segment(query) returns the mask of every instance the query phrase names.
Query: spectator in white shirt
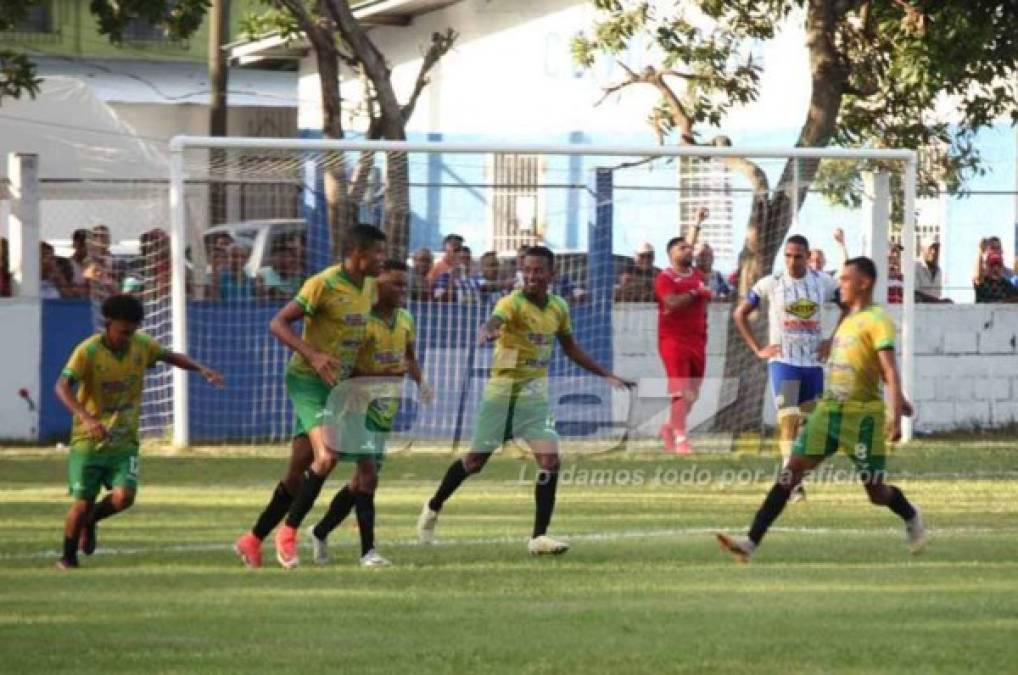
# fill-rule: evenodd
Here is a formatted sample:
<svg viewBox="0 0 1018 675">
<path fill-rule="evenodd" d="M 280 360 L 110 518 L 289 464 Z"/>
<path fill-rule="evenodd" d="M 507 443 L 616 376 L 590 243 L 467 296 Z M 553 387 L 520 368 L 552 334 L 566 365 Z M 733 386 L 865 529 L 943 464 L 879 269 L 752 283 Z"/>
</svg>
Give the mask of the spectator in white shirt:
<svg viewBox="0 0 1018 675">
<path fill-rule="evenodd" d="M 934 239 L 924 243 L 919 260 L 915 261 L 915 298 L 916 302 L 933 303 L 951 303 L 950 299 L 942 298 L 943 278 L 943 270 L 939 265 L 940 243 Z"/>
</svg>

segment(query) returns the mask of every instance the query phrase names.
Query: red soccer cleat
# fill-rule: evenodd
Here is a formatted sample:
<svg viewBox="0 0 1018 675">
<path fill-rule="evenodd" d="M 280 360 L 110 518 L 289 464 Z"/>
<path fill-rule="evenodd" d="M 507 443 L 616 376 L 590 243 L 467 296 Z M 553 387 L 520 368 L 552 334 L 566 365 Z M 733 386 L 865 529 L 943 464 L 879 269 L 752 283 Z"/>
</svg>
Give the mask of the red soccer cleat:
<svg viewBox="0 0 1018 675">
<path fill-rule="evenodd" d="M 261 541 L 252 532 L 247 532 L 236 541 L 233 548 L 235 552 L 241 559 L 246 567 L 254 569 L 261 567 L 262 563 Z"/>
<path fill-rule="evenodd" d="M 281 566 L 287 569 L 296 568 L 299 564 L 299 558 L 297 550 L 297 530 L 284 524 L 279 529 L 276 534 L 275 539 L 276 557 Z"/>
</svg>

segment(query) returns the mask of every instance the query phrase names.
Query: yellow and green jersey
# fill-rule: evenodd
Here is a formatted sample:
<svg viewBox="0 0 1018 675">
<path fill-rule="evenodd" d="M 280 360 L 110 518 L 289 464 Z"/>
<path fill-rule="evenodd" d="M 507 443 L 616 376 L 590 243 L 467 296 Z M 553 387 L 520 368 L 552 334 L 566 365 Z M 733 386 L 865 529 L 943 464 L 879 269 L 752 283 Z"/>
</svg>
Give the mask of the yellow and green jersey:
<svg viewBox="0 0 1018 675">
<path fill-rule="evenodd" d="M 881 385 L 881 370 L 877 353 L 882 350 L 895 348 L 895 326 L 887 312 L 879 305 L 871 305 L 844 318 L 835 334 L 829 360 L 830 366 L 825 397 L 843 402 L 882 402 Z"/>
<path fill-rule="evenodd" d="M 397 377 L 402 376 L 408 366 L 406 355 L 408 345 L 413 345 L 416 336 L 413 318 L 407 310 L 399 308 L 388 322 L 373 312 L 368 317 L 365 339 L 356 361 L 356 373 L 361 374 L 375 375 L 388 374 Z M 388 429 L 398 411 L 402 388 L 402 380 L 398 383 L 387 379 L 380 382 L 364 381 L 369 388 L 371 403 L 367 411 L 369 419 L 382 429 Z"/>
<path fill-rule="evenodd" d="M 139 442 L 138 428 L 144 375 L 147 368 L 151 367 L 168 353 L 155 339 L 140 331 L 134 334 L 124 351 L 115 352 L 108 345 L 103 332 L 88 338 L 76 347 L 62 372 L 63 376 L 79 384 L 76 396 L 85 409 L 105 426 L 111 436 L 103 441 L 91 441 L 81 420 L 75 415 L 72 429 L 71 444 L 76 450 L 121 452 L 138 448 Z"/>
<path fill-rule="evenodd" d="M 517 290 L 499 300 L 491 315 L 503 322 L 501 333 L 496 343 L 492 364 L 492 379 L 519 383 L 546 377 L 553 353 L 555 341 L 558 337 L 571 335 L 572 330 L 568 304 L 561 297 L 549 293 L 543 307 L 528 299 L 521 290 Z"/>
<path fill-rule="evenodd" d="M 376 278 L 367 277 L 359 288 L 350 278 L 341 265 L 335 265 L 306 280 L 295 300 L 304 309 L 303 340 L 317 350 L 340 360 L 340 379 L 347 379 L 353 371 L 359 351 L 364 339 L 368 316 L 374 301 Z M 294 353 L 287 368 L 295 374 L 317 377 L 316 373 L 307 360 L 299 353 Z"/>
</svg>

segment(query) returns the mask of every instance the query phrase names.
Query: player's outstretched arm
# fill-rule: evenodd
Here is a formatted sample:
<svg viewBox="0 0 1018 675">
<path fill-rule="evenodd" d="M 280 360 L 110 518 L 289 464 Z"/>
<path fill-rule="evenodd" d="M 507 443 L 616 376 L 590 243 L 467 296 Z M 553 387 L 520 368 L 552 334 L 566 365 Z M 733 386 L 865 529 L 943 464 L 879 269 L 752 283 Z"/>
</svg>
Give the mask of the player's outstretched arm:
<svg viewBox="0 0 1018 675">
<path fill-rule="evenodd" d="M 77 400 L 72 389 L 71 379 L 66 376 L 61 376 L 54 387 L 54 391 L 57 398 L 71 414 L 77 416 L 82 422 L 91 439 L 97 441 L 105 439 L 109 434 L 105 426 L 89 413 L 87 409 Z"/>
<path fill-rule="evenodd" d="M 274 316 L 270 323 L 270 333 L 287 347 L 303 356 L 327 385 L 334 386 L 337 381 L 337 371 L 339 367 L 339 363 L 335 358 L 317 351 L 301 338 L 292 328 L 293 323 L 300 320 L 304 317 L 305 311 L 301 305 L 294 301 L 290 301 Z"/>
<path fill-rule="evenodd" d="M 192 359 L 184 354 L 173 352 L 167 352 L 161 360 L 173 366 L 189 371 L 197 372 L 208 382 L 220 388 L 225 387 L 225 380 L 219 372 L 205 366 Z"/>
<path fill-rule="evenodd" d="M 582 350 L 571 335 L 560 335 L 558 339 L 564 353 L 571 360 L 585 370 L 608 380 L 611 385 L 619 388 L 632 388 L 637 384 L 633 381 L 625 379 L 607 371 Z"/>
<path fill-rule="evenodd" d="M 768 359 L 772 357 L 780 355 L 780 345 L 771 345 L 761 348 L 758 343 L 748 323 L 748 317 L 756 308 L 749 300 L 743 300 L 738 305 L 733 312 L 733 320 L 741 336 L 746 344 L 752 352 L 762 359 Z"/>
<path fill-rule="evenodd" d="M 887 440 L 893 442 L 900 440 L 901 434 L 901 416 L 912 416 L 913 410 L 911 404 L 904 396 L 893 349 L 884 349 L 877 352 L 881 372 L 881 376 L 884 381 L 891 410 L 887 422 Z"/>
</svg>

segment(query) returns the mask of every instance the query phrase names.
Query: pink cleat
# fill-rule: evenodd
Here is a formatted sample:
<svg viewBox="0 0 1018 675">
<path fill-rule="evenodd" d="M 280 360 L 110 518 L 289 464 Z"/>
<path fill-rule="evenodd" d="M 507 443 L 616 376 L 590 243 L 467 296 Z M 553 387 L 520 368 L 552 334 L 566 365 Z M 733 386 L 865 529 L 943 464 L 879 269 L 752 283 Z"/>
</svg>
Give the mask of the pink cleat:
<svg viewBox="0 0 1018 675">
<path fill-rule="evenodd" d="M 247 532 L 236 541 L 233 548 L 235 552 L 241 559 L 246 567 L 253 569 L 261 567 L 262 563 L 261 541 L 252 532 Z"/>
<path fill-rule="evenodd" d="M 281 566 L 287 569 L 291 569 L 299 566 L 299 558 L 297 550 L 297 530 L 284 524 L 279 529 L 276 534 L 275 539 L 276 557 Z"/>
</svg>

